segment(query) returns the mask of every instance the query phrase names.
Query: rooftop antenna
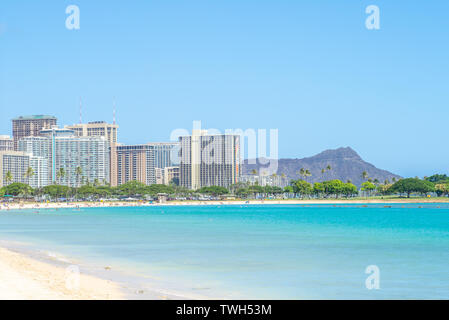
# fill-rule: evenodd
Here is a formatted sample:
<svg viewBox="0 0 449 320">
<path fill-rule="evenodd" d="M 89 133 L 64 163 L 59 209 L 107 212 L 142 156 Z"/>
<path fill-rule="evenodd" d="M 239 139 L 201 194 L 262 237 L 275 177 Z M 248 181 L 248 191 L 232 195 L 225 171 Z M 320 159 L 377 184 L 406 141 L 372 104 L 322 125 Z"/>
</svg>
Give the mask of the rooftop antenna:
<svg viewBox="0 0 449 320">
<path fill-rule="evenodd" d="M 113 99 L 113 123 L 115 126 L 116 122 L 116 107 L 115 96 Z"/>
<path fill-rule="evenodd" d="M 82 124 L 82 100 L 80 96 L 79 101 L 79 124 Z"/>
</svg>

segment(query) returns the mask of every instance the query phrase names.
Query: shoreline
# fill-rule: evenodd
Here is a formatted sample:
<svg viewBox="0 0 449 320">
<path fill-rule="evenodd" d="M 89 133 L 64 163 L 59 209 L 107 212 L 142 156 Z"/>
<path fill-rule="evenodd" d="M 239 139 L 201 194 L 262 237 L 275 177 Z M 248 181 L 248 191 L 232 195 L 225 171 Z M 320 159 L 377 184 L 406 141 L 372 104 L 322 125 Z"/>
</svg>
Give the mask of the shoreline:
<svg viewBox="0 0 449 320">
<path fill-rule="evenodd" d="M 125 299 L 125 295 L 119 287 L 119 284 L 112 281 L 86 274 L 75 265 L 71 265 L 65 268 L 33 258 L 1 245 L 0 250 L 0 289 L 0 300 L 120 300 Z"/>
<path fill-rule="evenodd" d="M 58 252 L 53 251 L 49 252 L 37 248 L 33 248 L 26 244 L 19 242 L 19 245 L 12 245 L 17 241 L 1 240 L 0 245 L 0 292 L 0 300 L 143 300 L 181 300 L 214 299 L 213 297 L 185 293 L 176 289 L 156 286 L 146 284 L 142 287 L 140 276 L 130 276 L 116 270 L 115 266 L 106 264 L 96 265 L 87 265 L 82 261 L 70 259 Z"/>
<path fill-rule="evenodd" d="M 169 201 L 161 203 L 150 203 L 147 201 L 131 201 L 79 202 L 62 202 L 40 203 L 30 202 L 16 203 L 0 203 L 0 211 L 28 209 L 56 209 L 71 208 L 76 209 L 80 208 L 119 207 L 146 207 L 169 206 L 210 206 L 233 205 L 315 205 L 319 204 L 334 205 L 351 204 L 356 205 L 379 204 L 444 204 L 449 203 L 449 198 L 389 198 L 381 199 L 378 198 L 374 199 L 313 199 L 273 200 L 219 200 L 203 201 L 199 200 L 183 201 Z"/>
</svg>

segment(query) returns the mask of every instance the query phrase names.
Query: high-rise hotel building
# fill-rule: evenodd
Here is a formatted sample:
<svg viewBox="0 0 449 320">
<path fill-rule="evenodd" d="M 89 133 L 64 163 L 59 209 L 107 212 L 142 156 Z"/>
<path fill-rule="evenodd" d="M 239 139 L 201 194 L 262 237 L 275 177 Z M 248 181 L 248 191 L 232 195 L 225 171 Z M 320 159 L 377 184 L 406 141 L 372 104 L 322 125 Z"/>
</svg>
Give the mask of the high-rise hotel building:
<svg viewBox="0 0 449 320">
<path fill-rule="evenodd" d="M 147 143 L 152 147 L 154 151 L 154 164 L 155 168 L 165 169 L 163 168 L 179 165 L 177 158 L 178 158 L 178 150 L 179 142 L 155 142 L 153 143 Z"/>
<path fill-rule="evenodd" d="M 13 140 L 10 136 L 6 135 L 0 135 L 0 151 L 9 151 L 14 150 L 14 145 Z"/>
<path fill-rule="evenodd" d="M 116 149 L 117 143 L 118 125 L 114 123 L 115 124 L 110 124 L 104 121 L 96 121 L 94 122 L 89 122 L 86 124 L 76 124 L 64 127 L 67 129 L 73 130 L 78 137 L 105 137 L 109 144 L 109 171 L 110 175 L 109 180 L 112 186 L 117 186 L 117 161 Z"/>
<path fill-rule="evenodd" d="M 48 129 L 53 127 L 57 125 L 57 121 L 56 117 L 52 116 L 44 115 L 33 115 L 31 116 L 22 116 L 12 119 L 12 126 L 14 145 L 14 150 L 18 150 L 18 141 L 22 138 L 32 136 L 40 136 L 41 129 Z"/>
<path fill-rule="evenodd" d="M 48 177 L 48 162 L 47 158 L 34 156 L 28 153 L 16 151 L 0 151 L 0 187 L 2 187 L 17 182 L 29 184 L 33 188 L 39 188 L 49 184 Z M 32 174 L 27 176 L 28 168 L 32 168 Z"/>
<path fill-rule="evenodd" d="M 117 176 L 116 181 L 117 185 L 121 185 L 131 181 L 137 181 L 149 185 L 155 183 L 154 162 L 154 154 L 153 149 L 148 145 L 131 145 L 127 146 L 116 146 L 117 166 Z"/>
<path fill-rule="evenodd" d="M 237 183 L 240 175 L 240 136 L 223 134 L 213 135 L 208 135 L 206 130 L 193 130 L 192 135 L 179 137 L 180 147 L 180 171 L 179 175 L 180 185 L 187 188 L 195 190 L 205 186 L 217 186 L 228 187 L 233 184 Z"/>
<path fill-rule="evenodd" d="M 149 185 L 157 183 L 156 172 L 157 168 L 162 169 L 177 165 L 176 157 L 174 157 L 174 153 L 177 153 L 177 146 L 180 145 L 176 142 L 169 143 L 151 143 L 140 145 L 122 145 L 116 146 L 116 156 L 117 168 L 116 185 L 120 185 L 133 180 Z"/>
<path fill-rule="evenodd" d="M 176 142 L 154 142 L 145 144 L 130 146 L 117 146 L 116 148 L 117 160 L 117 172 L 116 185 L 120 185 L 133 180 L 141 182 L 147 185 L 158 183 L 156 176 L 156 169 L 163 169 L 167 167 L 172 167 L 177 165 L 177 147 L 180 145 Z"/>
<path fill-rule="evenodd" d="M 118 125 L 114 124 L 110 124 L 104 121 L 97 121 L 93 122 L 89 122 L 86 124 L 76 124 L 64 127 L 74 131 L 76 136 L 81 137 L 105 137 L 110 145 L 117 144 L 117 139 Z"/>
<path fill-rule="evenodd" d="M 19 142 L 19 150 L 32 155 L 48 159 L 48 178 L 49 184 L 56 183 L 73 187 L 78 187 L 84 183 L 97 181 L 100 183 L 109 183 L 109 144 L 104 136 L 92 137 L 78 137 L 73 130 L 66 129 L 53 128 L 40 131 L 41 137 L 28 137 L 22 138 Z"/>
</svg>

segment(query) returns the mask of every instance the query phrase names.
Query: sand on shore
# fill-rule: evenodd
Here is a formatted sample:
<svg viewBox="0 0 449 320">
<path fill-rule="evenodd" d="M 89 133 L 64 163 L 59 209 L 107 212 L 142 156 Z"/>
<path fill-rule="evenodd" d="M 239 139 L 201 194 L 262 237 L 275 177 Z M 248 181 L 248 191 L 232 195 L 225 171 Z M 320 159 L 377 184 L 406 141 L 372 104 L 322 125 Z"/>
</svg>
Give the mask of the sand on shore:
<svg viewBox="0 0 449 320">
<path fill-rule="evenodd" d="M 39 261 L 13 251 L 0 247 L 0 299 L 41 300 L 92 300 L 125 299 L 119 288 L 119 285 L 111 281 L 98 278 L 88 275 L 82 273 L 82 270 L 78 275 L 76 266 L 66 268 L 60 267 Z"/>
<path fill-rule="evenodd" d="M 169 201 L 161 203 L 154 201 L 150 203 L 149 201 L 115 201 L 69 202 L 34 203 L 32 202 L 16 203 L 18 202 L 0 204 L 0 211 L 24 209 L 57 209 L 70 208 L 109 207 L 122 207 L 165 206 L 178 206 L 219 205 L 274 205 L 278 204 L 283 205 L 294 204 L 303 205 L 326 204 L 353 204 L 357 205 L 370 204 L 384 204 L 443 203 L 449 203 L 449 198 L 444 197 L 440 198 L 387 198 L 383 199 L 379 198 L 367 199 L 296 199 L 245 200 L 223 200 L 203 201 L 199 200 L 175 201 Z"/>
</svg>

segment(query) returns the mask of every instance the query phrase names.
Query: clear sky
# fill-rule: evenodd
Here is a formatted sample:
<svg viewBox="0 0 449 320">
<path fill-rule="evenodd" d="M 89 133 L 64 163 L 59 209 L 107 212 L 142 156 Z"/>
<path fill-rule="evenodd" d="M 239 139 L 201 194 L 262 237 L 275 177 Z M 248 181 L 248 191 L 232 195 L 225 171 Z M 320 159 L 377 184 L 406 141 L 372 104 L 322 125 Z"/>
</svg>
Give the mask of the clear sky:
<svg viewBox="0 0 449 320">
<path fill-rule="evenodd" d="M 112 99 L 116 97 L 120 141 L 127 144 L 169 140 L 170 132 L 176 128 L 191 129 L 193 120 L 201 120 L 205 128 L 279 129 L 279 157 L 299 158 L 313 155 L 325 149 L 351 145 L 368 162 L 404 176 L 420 176 L 449 172 L 448 122 L 449 116 L 449 1 L 313 0 L 197 0 L 121 1 L 63 0 L 45 1 L 1 0 L 0 6 L 0 134 L 11 134 L 11 117 L 30 114 L 49 114 L 57 116 L 61 125 L 76 123 L 79 118 L 79 96 L 83 98 L 83 118 L 84 122 L 99 120 L 112 121 Z M 76 4 L 80 9 L 80 30 L 69 30 L 65 28 L 66 6 Z M 367 30 L 365 7 L 373 4 L 380 7 L 380 30 Z"/>
</svg>

